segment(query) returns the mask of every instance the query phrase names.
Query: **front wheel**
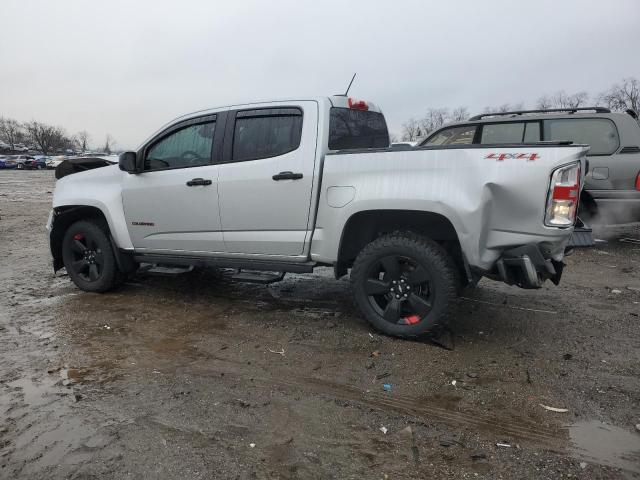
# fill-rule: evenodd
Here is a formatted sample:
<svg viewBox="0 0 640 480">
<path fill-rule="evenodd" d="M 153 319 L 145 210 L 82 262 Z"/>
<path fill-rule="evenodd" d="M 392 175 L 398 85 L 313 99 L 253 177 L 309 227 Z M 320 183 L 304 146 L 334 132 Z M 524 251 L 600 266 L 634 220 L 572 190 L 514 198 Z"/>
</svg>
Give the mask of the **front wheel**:
<svg viewBox="0 0 640 480">
<path fill-rule="evenodd" d="M 452 260 L 444 249 L 434 242 L 424 237 L 408 233 L 396 233 L 382 236 L 370 243 L 363 249 L 354 262 L 351 274 L 356 303 L 369 323 L 377 329 L 389 335 L 403 337 L 417 337 L 433 332 L 438 328 L 445 325 L 449 314 L 450 304 L 456 294 L 456 278 L 455 267 Z"/>
<path fill-rule="evenodd" d="M 70 226 L 63 237 L 62 250 L 63 263 L 72 281 L 82 290 L 92 292 L 104 292 L 110 290 L 119 283 L 122 277 L 117 266 L 110 239 L 105 226 L 92 221 L 78 221 Z"/>
</svg>

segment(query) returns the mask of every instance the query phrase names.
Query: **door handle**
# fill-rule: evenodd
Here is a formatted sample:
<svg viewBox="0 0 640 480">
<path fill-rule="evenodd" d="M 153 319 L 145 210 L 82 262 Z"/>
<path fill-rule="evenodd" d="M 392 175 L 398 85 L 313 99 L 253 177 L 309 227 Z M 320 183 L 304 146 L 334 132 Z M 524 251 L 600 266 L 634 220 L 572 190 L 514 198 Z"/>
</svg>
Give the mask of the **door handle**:
<svg viewBox="0 0 640 480">
<path fill-rule="evenodd" d="M 199 178 L 195 178 L 191 180 L 186 182 L 186 185 L 190 187 L 195 186 L 204 186 L 211 185 L 212 181 L 208 179 Z"/>
<path fill-rule="evenodd" d="M 294 173 L 290 171 L 284 171 L 272 176 L 273 181 L 286 180 L 296 180 L 304 178 L 302 173 Z"/>
</svg>

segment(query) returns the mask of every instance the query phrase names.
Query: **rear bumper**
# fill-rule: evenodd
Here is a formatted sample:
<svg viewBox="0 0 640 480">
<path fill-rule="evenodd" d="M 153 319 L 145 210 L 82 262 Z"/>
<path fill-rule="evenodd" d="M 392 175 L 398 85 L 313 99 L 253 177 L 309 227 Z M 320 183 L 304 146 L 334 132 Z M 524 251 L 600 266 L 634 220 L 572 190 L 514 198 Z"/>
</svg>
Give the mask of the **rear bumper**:
<svg viewBox="0 0 640 480">
<path fill-rule="evenodd" d="M 560 281 L 564 265 L 564 263 L 545 257 L 540 247 L 536 244 L 530 244 L 515 248 L 505 251 L 496 264 L 497 272 L 492 276 L 510 285 L 516 285 L 522 288 L 533 289 L 540 288 L 547 279 L 557 285 Z"/>
</svg>

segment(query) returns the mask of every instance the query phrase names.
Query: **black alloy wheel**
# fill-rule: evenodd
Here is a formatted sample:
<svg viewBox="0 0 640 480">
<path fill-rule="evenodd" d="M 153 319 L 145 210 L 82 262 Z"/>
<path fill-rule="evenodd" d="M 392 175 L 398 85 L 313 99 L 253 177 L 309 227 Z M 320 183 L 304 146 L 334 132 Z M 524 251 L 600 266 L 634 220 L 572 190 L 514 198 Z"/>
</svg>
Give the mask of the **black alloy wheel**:
<svg viewBox="0 0 640 480">
<path fill-rule="evenodd" d="M 366 319 L 373 327 L 389 335 L 401 337 L 416 337 L 432 333 L 447 323 L 451 302 L 456 295 L 458 282 L 455 263 L 444 248 L 428 238 L 409 232 L 398 232 L 381 236 L 364 247 L 355 260 L 351 272 L 355 301 Z"/>
<path fill-rule="evenodd" d="M 96 240 L 90 234 L 82 233 L 75 233 L 72 238 L 71 249 L 73 259 L 71 264 L 71 268 L 76 275 L 88 282 L 93 282 L 97 281 L 104 270 L 104 256 L 102 251 Z"/>
<path fill-rule="evenodd" d="M 67 229 L 62 242 L 62 255 L 64 265 L 72 281 L 82 290 L 93 292 L 104 292 L 110 290 L 123 280 L 124 276 L 119 270 L 115 258 L 108 230 L 104 222 L 89 220 L 83 220 L 73 224 Z"/>
<path fill-rule="evenodd" d="M 408 257 L 399 255 L 391 255 L 383 257 L 371 265 L 364 288 L 372 307 L 384 320 L 393 324 L 410 325 L 418 323 L 422 318 L 426 317 L 433 307 L 433 299 L 436 292 L 428 271 L 414 260 Z"/>
</svg>

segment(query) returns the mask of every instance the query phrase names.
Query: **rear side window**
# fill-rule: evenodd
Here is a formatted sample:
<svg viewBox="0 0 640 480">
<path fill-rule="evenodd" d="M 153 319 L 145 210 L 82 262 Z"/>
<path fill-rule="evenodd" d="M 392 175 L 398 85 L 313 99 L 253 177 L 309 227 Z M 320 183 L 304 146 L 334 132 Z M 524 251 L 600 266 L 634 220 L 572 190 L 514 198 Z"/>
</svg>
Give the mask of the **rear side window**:
<svg viewBox="0 0 640 480">
<path fill-rule="evenodd" d="M 382 113 L 334 107 L 330 109 L 329 141 L 328 146 L 330 150 L 340 150 L 370 148 L 384 148 L 390 145 L 388 130 L 384 117 Z"/>
<path fill-rule="evenodd" d="M 441 145 L 459 145 L 472 144 L 476 129 L 476 125 L 469 125 L 465 126 L 453 127 L 441 131 L 430 138 L 422 145 L 432 145 L 436 146 Z"/>
<path fill-rule="evenodd" d="M 145 157 L 144 170 L 154 170 L 174 168 L 185 168 L 206 165 L 210 162 L 215 126 L 215 122 L 209 122 L 185 127 L 168 135 L 150 147 Z"/>
<path fill-rule="evenodd" d="M 524 135 L 525 125 L 524 123 L 520 123 L 512 122 L 513 123 L 490 124 L 486 124 L 482 126 L 481 144 L 491 144 L 514 143 L 522 143 Z"/>
<path fill-rule="evenodd" d="M 617 130 L 614 123 L 611 120 L 602 118 L 577 118 L 575 119 L 556 119 L 544 121 L 544 136 L 545 140 L 561 141 L 570 141 L 581 144 L 587 144 L 591 147 L 588 155 L 608 155 L 613 153 L 619 148 L 619 139 Z"/>
<path fill-rule="evenodd" d="M 540 122 L 529 122 L 525 124 L 524 143 L 536 143 L 541 141 L 540 133 Z"/>
<path fill-rule="evenodd" d="M 232 157 L 233 161 L 247 161 L 278 156 L 295 150 L 300 146 L 302 127 L 302 112 L 295 108 L 285 108 L 283 109 L 267 109 L 238 112 L 236 118 L 233 141 L 233 150 Z"/>
</svg>

